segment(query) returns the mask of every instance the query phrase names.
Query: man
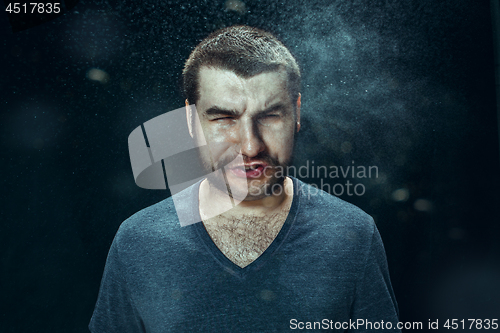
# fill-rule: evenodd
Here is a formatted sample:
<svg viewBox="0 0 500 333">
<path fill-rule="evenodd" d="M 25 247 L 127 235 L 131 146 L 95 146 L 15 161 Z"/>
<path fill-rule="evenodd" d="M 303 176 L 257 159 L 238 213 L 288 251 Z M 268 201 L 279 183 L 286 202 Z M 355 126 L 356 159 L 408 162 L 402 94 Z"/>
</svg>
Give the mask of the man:
<svg viewBox="0 0 500 333">
<path fill-rule="evenodd" d="M 306 184 L 282 173 L 291 162 L 295 136 L 300 129 L 300 73 L 296 61 L 283 44 L 267 32 L 244 26 L 236 26 L 217 31 L 200 43 L 190 55 L 183 72 L 187 119 L 190 134 L 196 141 L 206 143 L 207 149 L 201 150 L 200 157 L 208 171 L 225 170 L 205 178 L 177 195 L 176 202 L 184 203 L 184 208 L 167 199 L 132 216 L 121 225 L 110 250 L 95 311 L 89 327 L 92 332 L 283 332 L 297 329 L 318 329 L 334 331 L 368 331 L 377 327 L 396 329 L 397 307 L 390 283 L 384 250 L 379 234 L 371 217 L 354 206 L 326 193 L 312 197 Z M 187 209 L 197 223 L 180 228 L 178 212 Z"/>
</svg>

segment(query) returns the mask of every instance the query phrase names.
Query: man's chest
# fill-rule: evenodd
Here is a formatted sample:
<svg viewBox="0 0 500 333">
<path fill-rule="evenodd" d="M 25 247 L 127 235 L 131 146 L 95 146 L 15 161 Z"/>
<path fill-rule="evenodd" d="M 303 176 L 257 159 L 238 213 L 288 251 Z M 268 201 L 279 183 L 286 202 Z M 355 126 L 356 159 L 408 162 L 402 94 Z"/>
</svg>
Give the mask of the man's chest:
<svg viewBox="0 0 500 333">
<path fill-rule="evenodd" d="M 210 221 L 210 223 L 204 223 L 206 230 L 219 250 L 230 260 L 237 265 L 241 267 L 245 267 L 262 255 L 276 237 L 281 229 L 286 218 L 286 214 L 278 214 L 267 218 L 259 217 L 246 217 L 243 219 L 227 219 L 221 218 L 215 221 Z"/>
<path fill-rule="evenodd" d="M 156 261 L 146 269 L 137 267 L 132 270 L 138 279 L 131 278 L 135 285 L 134 300 L 146 322 L 168 323 L 170 331 L 182 332 L 191 330 L 196 331 L 206 327 L 208 331 L 217 331 L 222 332 L 221 327 L 230 327 L 232 331 L 244 332 L 289 331 L 291 318 L 305 318 L 301 320 L 318 321 L 327 318 L 336 321 L 347 321 L 352 301 L 355 279 L 344 271 L 350 267 L 340 260 L 338 253 L 331 253 L 337 258 L 338 266 L 333 262 L 327 262 L 328 258 L 318 251 L 297 251 L 300 246 L 285 243 L 259 267 L 248 267 L 244 278 L 237 275 L 221 262 L 214 260 L 214 255 L 201 246 L 197 250 L 169 251 L 164 252 L 165 259 Z M 163 328 L 158 326 L 158 333 Z"/>
</svg>

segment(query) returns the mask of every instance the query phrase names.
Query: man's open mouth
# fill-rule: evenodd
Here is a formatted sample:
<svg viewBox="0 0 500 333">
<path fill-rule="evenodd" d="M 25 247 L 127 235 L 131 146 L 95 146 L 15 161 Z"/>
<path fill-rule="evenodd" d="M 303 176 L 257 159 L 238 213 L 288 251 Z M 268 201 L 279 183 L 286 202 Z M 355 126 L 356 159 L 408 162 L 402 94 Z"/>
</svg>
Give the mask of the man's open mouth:
<svg viewBox="0 0 500 333">
<path fill-rule="evenodd" d="M 266 163 L 251 163 L 249 164 L 239 165 L 231 167 L 230 169 L 233 174 L 238 177 L 245 178 L 258 178 L 262 176 L 267 165 Z"/>
</svg>

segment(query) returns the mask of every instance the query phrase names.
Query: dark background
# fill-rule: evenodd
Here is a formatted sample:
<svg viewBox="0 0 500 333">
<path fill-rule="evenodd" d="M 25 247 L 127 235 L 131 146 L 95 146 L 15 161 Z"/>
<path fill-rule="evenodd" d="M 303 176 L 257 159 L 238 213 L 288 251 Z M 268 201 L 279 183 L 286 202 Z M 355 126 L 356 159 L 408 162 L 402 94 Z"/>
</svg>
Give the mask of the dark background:
<svg viewBox="0 0 500 333">
<path fill-rule="evenodd" d="M 228 1 L 108 1 L 80 1 L 67 13 L 51 21 L 13 34 L 6 13 L 0 14 L 1 48 L 0 82 L 1 170 L 2 206 L 0 212 L 0 332 L 87 332 L 109 246 L 120 223 L 137 211 L 169 196 L 169 191 L 144 190 L 135 185 L 128 156 L 127 137 L 140 124 L 160 114 L 184 106 L 180 86 L 182 65 L 194 46 L 212 30 L 240 22 L 275 32 L 297 58 L 303 72 L 302 105 L 302 128 L 297 145 L 295 166 L 314 161 L 315 165 L 378 166 L 379 177 L 350 180 L 365 185 L 364 196 L 340 196 L 374 216 L 385 244 L 394 288 L 402 321 L 440 320 L 441 327 L 445 319 L 500 318 L 499 143 L 495 99 L 493 40 L 489 1 L 468 0 L 432 1 L 361 0 L 347 1 Z M 346 179 L 328 179 L 331 185 Z M 319 183 L 319 179 L 303 179 L 309 183 Z"/>
</svg>

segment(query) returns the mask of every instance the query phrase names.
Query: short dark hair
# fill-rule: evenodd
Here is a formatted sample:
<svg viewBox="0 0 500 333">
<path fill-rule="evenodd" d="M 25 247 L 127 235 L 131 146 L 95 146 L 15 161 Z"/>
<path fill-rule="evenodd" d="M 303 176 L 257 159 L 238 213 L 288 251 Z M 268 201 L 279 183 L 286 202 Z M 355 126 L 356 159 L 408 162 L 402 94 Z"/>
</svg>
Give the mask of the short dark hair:
<svg viewBox="0 0 500 333">
<path fill-rule="evenodd" d="M 272 34 L 256 28 L 241 25 L 228 27 L 215 31 L 198 44 L 187 59 L 183 72 L 183 87 L 185 95 L 190 103 L 197 103 L 199 96 L 198 84 L 200 67 L 204 66 L 215 67 L 232 71 L 242 77 L 247 78 L 265 72 L 273 71 L 284 69 L 288 77 L 287 85 L 292 103 L 297 99 L 300 91 L 300 83 L 301 79 L 300 70 L 296 60 L 287 48 Z"/>
</svg>

